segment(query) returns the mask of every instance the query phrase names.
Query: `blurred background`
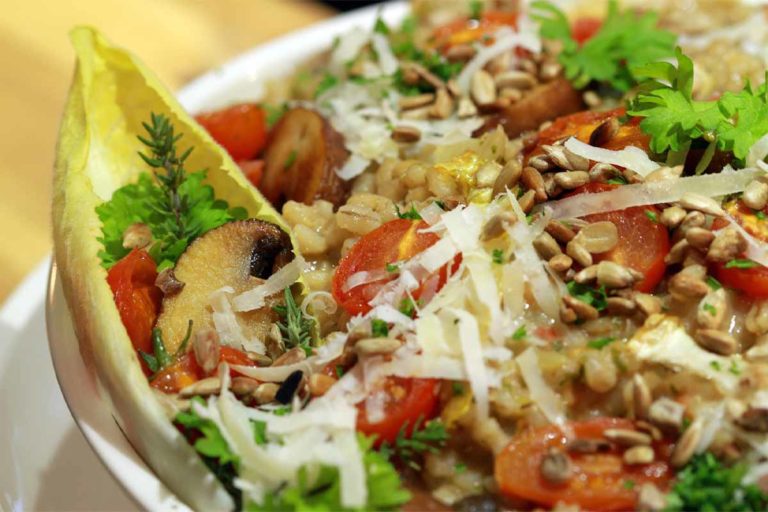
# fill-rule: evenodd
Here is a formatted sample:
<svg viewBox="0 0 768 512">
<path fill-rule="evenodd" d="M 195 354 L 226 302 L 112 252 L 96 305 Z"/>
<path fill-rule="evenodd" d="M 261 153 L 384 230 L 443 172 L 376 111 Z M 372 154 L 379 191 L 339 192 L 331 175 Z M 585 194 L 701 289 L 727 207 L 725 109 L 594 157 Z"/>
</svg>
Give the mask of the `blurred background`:
<svg viewBox="0 0 768 512">
<path fill-rule="evenodd" d="M 372 2 L 329 0 L 325 3 L 313 0 L 0 0 L 3 14 L 0 18 L 0 108 L 4 121 L 0 127 L 0 225 L 6 232 L 5 242 L 0 244 L 0 303 L 52 249 L 49 225 L 53 158 L 59 121 L 73 69 L 73 54 L 66 34 L 76 24 L 95 25 L 114 42 L 133 51 L 175 91 L 193 78 L 255 45 L 333 15 L 340 10 L 350 10 Z"/>
</svg>

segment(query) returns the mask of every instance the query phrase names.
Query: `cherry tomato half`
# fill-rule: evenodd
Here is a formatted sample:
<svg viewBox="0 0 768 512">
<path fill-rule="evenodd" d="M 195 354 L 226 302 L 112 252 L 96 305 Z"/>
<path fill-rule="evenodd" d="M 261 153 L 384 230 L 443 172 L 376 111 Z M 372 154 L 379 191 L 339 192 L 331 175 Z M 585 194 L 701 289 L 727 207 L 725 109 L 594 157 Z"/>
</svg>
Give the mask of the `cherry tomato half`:
<svg viewBox="0 0 768 512">
<path fill-rule="evenodd" d="M 726 268 L 726 262 L 715 262 L 710 265 L 710 269 L 716 279 L 721 282 L 724 286 L 738 290 L 752 298 L 759 299 L 768 299 L 768 267 L 758 266 L 750 268 Z M 740 200 L 734 200 L 727 203 L 722 207 L 750 234 L 761 241 L 768 243 L 768 220 L 759 219 L 757 214 Z M 713 222 L 712 229 L 717 230 L 725 227 L 729 224 L 724 219 L 718 218 Z M 768 215 L 768 207 L 762 211 L 762 215 Z"/>
<path fill-rule="evenodd" d="M 439 385 L 439 381 L 432 379 L 416 379 L 396 377 L 386 377 L 382 382 L 382 387 L 377 392 L 383 394 L 383 420 L 372 423 L 368 421 L 365 402 L 358 403 L 357 430 L 369 436 L 376 435 L 376 447 L 383 442 L 394 442 L 403 426 L 407 423 L 405 435 L 409 436 L 418 422 L 424 422 L 434 417 L 437 411 Z"/>
<path fill-rule="evenodd" d="M 586 510 L 634 510 L 637 497 L 637 488 L 644 483 L 652 483 L 665 490 L 674 474 L 667 463 L 672 444 L 663 441 L 654 443 L 655 461 L 649 464 L 629 466 L 623 463 L 622 457 L 623 449 L 614 446 L 609 451 L 590 454 L 570 454 L 573 466 L 573 477 L 561 485 L 555 485 L 545 480 L 541 473 L 542 458 L 552 446 L 563 450 L 568 440 L 563 432 L 572 432 L 573 439 L 601 439 L 605 430 L 609 428 L 633 428 L 629 420 L 617 418 L 598 418 L 570 423 L 562 428 L 552 425 L 529 430 L 517 434 L 506 448 L 495 459 L 495 478 L 501 492 L 508 497 L 526 499 L 542 505 L 553 506 L 558 502 L 577 505 Z M 630 481 L 635 485 L 626 485 Z"/>
<path fill-rule="evenodd" d="M 182 389 L 205 377 L 216 374 L 219 370 L 215 369 L 207 376 L 197 362 L 192 352 L 188 352 L 178 357 L 174 363 L 159 371 L 152 379 L 151 386 L 166 393 L 177 393 Z M 225 345 L 220 347 L 219 363 L 225 362 L 231 365 L 253 366 L 256 364 L 242 351 Z M 230 369 L 230 374 L 233 378 L 238 375 L 234 369 Z"/>
<path fill-rule="evenodd" d="M 429 226 L 423 221 L 404 219 L 396 219 L 386 223 L 360 238 L 340 262 L 333 278 L 332 291 L 335 300 L 350 314 L 365 314 L 371 309 L 369 302 L 387 282 L 395 278 L 397 274 L 387 275 L 378 280 L 345 290 L 345 285 L 350 277 L 359 272 L 386 272 L 388 265 L 409 259 L 438 242 L 439 236 L 435 234 L 421 231 Z M 447 265 L 439 271 L 438 289 L 444 285 L 448 275 Z M 417 299 L 421 296 L 422 288 L 412 291 L 413 298 Z M 454 271 L 461 260 L 458 255 L 453 264 Z"/>
<path fill-rule="evenodd" d="M 664 260 L 670 249 L 669 235 L 667 229 L 655 219 L 660 219 L 661 211 L 653 205 L 627 208 L 622 210 L 589 215 L 584 218 L 589 222 L 610 221 L 615 225 L 618 231 L 618 243 L 613 249 L 605 253 L 594 255 L 595 262 L 606 260 L 615 262 L 643 273 L 645 278 L 634 286 L 636 290 L 647 293 L 652 291 L 664 276 L 666 268 Z M 577 189 L 573 194 L 588 193 L 596 193 L 611 190 L 619 186 L 593 182 Z"/>
<path fill-rule="evenodd" d="M 115 303 L 120 314 L 122 322 L 135 349 L 148 353 L 152 353 L 152 343 L 151 338 L 152 330 L 158 315 L 162 298 L 162 291 L 154 285 L 157 275 L 156 264 L 146 251 L 134 248 L 129 254 L 115 264 L 108 272 L 107 280 L 113 292 Z"/>
<path fill-rule="evenodd" d="M 473 43 L 493 34 L 499 28 L 503 26 L 510 26 L 514 28 L 517 24 L 518 14 L 514 12 L 488 10 L 483 12 L 479 20 L 471 19 L 467 17 L 460 17 L 435 29 L 433 33 L 434 45 L 442 50 L 446 50 L 453 46 Z M 489 37 L 488 44 L 493 41 Z"/>
<path fill-rule="evenodd" d="M 214 139 L 226 149 L 234 160 L 247 160 L 255 157 L 265 148 L 267 131 L 266 116 L 265 111 L 256 104 L 246 103 L 229 107 L 215 112 L 200 114 L 194 118 L 209 132 Z"/>
</svg>

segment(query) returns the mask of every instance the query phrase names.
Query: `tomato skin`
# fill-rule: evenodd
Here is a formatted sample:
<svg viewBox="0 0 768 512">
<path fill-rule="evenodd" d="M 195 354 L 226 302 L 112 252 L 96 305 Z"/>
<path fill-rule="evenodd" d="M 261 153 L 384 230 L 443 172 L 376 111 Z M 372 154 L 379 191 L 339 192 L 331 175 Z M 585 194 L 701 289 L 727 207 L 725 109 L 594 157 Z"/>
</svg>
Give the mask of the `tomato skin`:
<svg viewBox="0 0 768 512">
<path fill-rule="evenodd" d="M 245 176 L 251 183 L 254 186 L 258 188 L 262 179 L 265 166 L 265 160 L 243 160 L 238 162 L 239 167 Z"/>
<path fill-rule="evenodd" d="M 351 275 L 363 271 L 385 271 L 388 264 L 411 258 L 439 241 L 440 237 L 433 233 L 427 233 L 419 231 L 429 227 L 426 222 L 406 219 L 395 219 L 386 223 L 360 238 L 340 262 L 332 280 L 332 292 L 335 300 L 350 314 L 365 314 L 372 308 L 368 303 L 385 283 L 395 278 L 395 274 L 383 278 L 374 282 L 364 284 L 345 291 L 344 286 Z M 438 291 L 445 283 L 448 274 L 447 266 L 439 271 Z M 412 291 L 413 298 L 418 299 L 421 294 L 421 288 Z M 459 255 L 452 264 L 454 270 L 460 261 Z"/>
<path fill-rule="evenodd" d="M 405 431 L 406 436 L 410 436 L 418 421 L 425 422 L 435 416 L 437 411 L 439 387 L 439 381 L 434 379 L 422 379 L 395 377 L 391 376 L 385 378 L 381 389 L 386 395 L 386 402 L 384 406 L 384 419 L 375 423 L 368 423 L 365 402 L 358 403 L 357 430 L 367 436 L 376 435 L 375 447 L 384 442 L 393 443 L 404 424 L 408 424 Z"/>
<path fill-rule="evenodd" d="M 646 293 L 651 292 L 663 278 L 666 270 L 664 259 L 671 249 L 668 231 L 663 225 L 650 219 L 648 212 L 652 212 L 658 220 L 662 212 L 653 205 L 627 208 L 623 210 L 595 214 L 584 217 L 588 222 L 611 221 L 618 229 L 618 243 L 611 251 L 593 256 L 596 263 L 603 260 L 615 262 L 643 273 L 646 277 L 634 286 L 636 290 Z M 619 185 L 606 184 L 593 182 L 577 189 L 573 194 L 602 192 L 614 189 Z"/>
<path fill-rule="evenodd" d="M 148 353 L 152 353 L 152 329 L 159 313 L 162 296 L 161 290 L 154 285 L 158 274 L 155 262 L 145 250 L 133 249 L 129 254 L 115 264 L 108 272 L 107 281 L 113 293 L 115 302 L 123 324 L 135 349 Z"/>
<path fill-rule="evenodd" d="M 570 504 L 576 504 L 586 510 L 634 510 L 637 497 L 637 487 L 646 482 L 654 484 L 664 491 L 674 474 L 667 462 L 672 446 L 666 441 L 654 442 L 653 447 L 656 453 L 655 461 L 651 464 L 631 466 L 623 464 L 621 449 L 615 447 L 605 453 L 589 454 L 570 454 L 574 470 L 574 477 L 562 485 L 551 484 L 542 477 L 540 469 L 542 458 L 550 447 L 564 448 L 567 440 L 562 430 L 573 432 L 573 439 L 600 439 L 607 428 L 633 428 L 632 422 L 622 418 L 596 418 L 567 424 L 563 430 L 554 424 L 522 432 L 516 435 L 507 447 L 496 457 L 494 474 L 501 493 L 512 498 L 522 498 L 542 505 L 553 506 L 560 501 Z M 628 479 L 634 482 L 634 489 L 627 488 L 624 484 Z"/>
<path fill-rule="evenodd" d="M 584 17 L 576 20 L 572 28 L 572 36 L 575 41 L 582 45 L 596 34 L 602 26 L 602 19 L 595 17 Z"/>
<path fill-rule="evenodd" d="M 499 27 L 506 26 L 516 28 L 518 17 L 517 12 L 487 10 L 482 13 L 479 21 L 463 16 L 436 28 L 431 35 L 436 47 L 444 51 L 453 46 L 472 43 L 479 40 L 485 36 L 490 35 Z"/>
<path fill-rule="evenodd" d="M 176 362 L 159 371 L 153 378 L 150 383 L 152 387 L 166 393 L 177 393 L 186 387 L 196 382 L 204 377 L 204 373 L 202 369 L 198 364 L 193 353 L 189 352 L 180 356 Z"/>
<path fill-rule="evenodd" d="M 234 160 L 246 160 L 254 158 L 263 150 L 266 144 L 267 125 L 265 111 L 255 103 L 243 103 L 213 112 L 201 114 L 194 118 L 202 125 L 217 142 L 223 146 Z"/>
</svg>

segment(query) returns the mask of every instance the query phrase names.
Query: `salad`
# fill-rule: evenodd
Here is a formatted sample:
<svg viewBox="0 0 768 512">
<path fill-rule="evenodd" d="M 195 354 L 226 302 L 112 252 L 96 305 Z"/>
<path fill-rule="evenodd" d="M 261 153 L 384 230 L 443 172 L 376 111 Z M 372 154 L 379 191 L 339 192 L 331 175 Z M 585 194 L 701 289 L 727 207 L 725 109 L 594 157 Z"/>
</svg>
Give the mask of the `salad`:
<svg viewBox="0 0 768 512">
<path fill-rule="evenodd" d="M 629 6 L 610 1 L 597 12 L 568 12 L 544 0 L 524 5 L 413 0 L 411 13 L 398 24 L 376 21 L 337 36 L 328 50 L 298 67 L 293 76 L 269 83 L 265 98 L 190 117 L 137 59 L 88 28 L 72 32 L 79 62 L 60 134 L 54 207 L 56 259 L 83 352 L 115 406 L 118 421 L 137 449 L 169 487 L 193 508 L 263 510 L 765 510 L 768 506 L 768 358 L 768 99 L 765 12 L 726 0 Z"/>
</svg>

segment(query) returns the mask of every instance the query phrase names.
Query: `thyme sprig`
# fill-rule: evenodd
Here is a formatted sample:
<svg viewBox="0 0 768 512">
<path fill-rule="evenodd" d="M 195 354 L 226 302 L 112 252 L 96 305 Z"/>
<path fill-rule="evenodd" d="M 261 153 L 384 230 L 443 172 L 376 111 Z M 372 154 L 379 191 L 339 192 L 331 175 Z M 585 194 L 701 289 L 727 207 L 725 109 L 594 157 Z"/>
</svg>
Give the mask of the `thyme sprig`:
<svg viewBox="0 0 768 512">
<path fill-rule="evenodd" d="M 274 306 L 273 309 L 282 318 L 282 322 L 278 322 L 277 324 L 287 348 L 301 347 L 307 355 L 311 355 L 312 334 L 312 330 L 314 326 L 314 320 L 303 313 L 301 309 L 297 304 L 289 287 L 286 287 L 284 291 L 285 305 Z"/>
</svg>

